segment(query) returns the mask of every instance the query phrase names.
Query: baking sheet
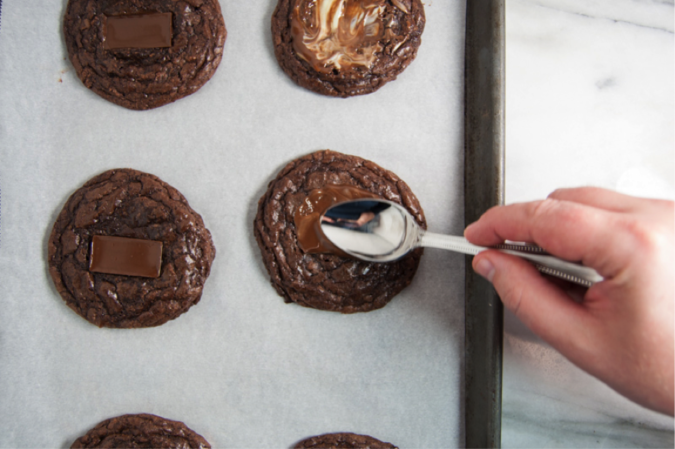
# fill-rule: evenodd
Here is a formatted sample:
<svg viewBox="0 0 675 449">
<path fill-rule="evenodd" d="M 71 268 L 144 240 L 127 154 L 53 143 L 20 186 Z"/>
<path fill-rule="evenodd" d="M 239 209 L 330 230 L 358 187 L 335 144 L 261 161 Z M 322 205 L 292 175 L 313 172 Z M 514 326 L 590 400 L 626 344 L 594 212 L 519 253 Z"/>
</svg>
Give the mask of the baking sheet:
<svg viewBox="0 0 675 449">
<path fill-rule="evenodd" d="M 67 59 L 60 25 L 67 0 L 3 1 L 0 40 L 0 188 L 2 192 L 0 258 L 0 447 L 69 447 L 73 440 L 104 419 L 126 413 L 152 413 L 184 422 L 216 447 L 285 448 L 308 436 L 335 431 L 365 433 L 407 449 L 463 446 L 464 256 L 427 249 L 412 285 L 383 309 L 365 314 L 341 315 L 284 304 L 269 284 L 251 229 L 257 201 L 280 167 L 300 155 L 326 148 L 368 158 L 400 175 L 418 196 L 432 231 L 460 234 L 463 228 L 463 116 L 464 2 L 433 0 L 425 3 L 427 23 L 417 58 L 396 81 L 368 96 L 346 99 L 326 98 L 296 87 L 279 68 L 273 54 L 269 23 L 276 1 L 221 2 L 228 33 L 223 60 L 213 79 L 193 96 L 151 111 L 129 111 L 101 99 L 81 85 Z M 53 221 L 70 194 L 92 176 L 115 167 L 129 167 L 153 173 L 182 192 L 213 234 L 218 253 L 200 303 L 186 314 L 158 328 L 134 330 L 98 329 L 72 312 L 59 297 L 46 270 L 46 244 Z"/>
</svg>

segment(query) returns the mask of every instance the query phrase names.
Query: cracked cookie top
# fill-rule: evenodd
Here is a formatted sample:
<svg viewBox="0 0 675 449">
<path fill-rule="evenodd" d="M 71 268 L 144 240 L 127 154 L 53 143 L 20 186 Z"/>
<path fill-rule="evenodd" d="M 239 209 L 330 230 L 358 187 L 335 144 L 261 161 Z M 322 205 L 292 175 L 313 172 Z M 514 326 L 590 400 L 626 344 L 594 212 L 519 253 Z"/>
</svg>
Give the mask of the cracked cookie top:
<svg viewBox="0 0 675 449">
<path fill-rule="evenodd" d="M 78 76 L 85 86 L 107 100 L 129 109 L 142 110 L 156 108 L 194 93 L 212 77 L 221 61 L 226 37 L 226 30 L 218 0 L 68 0 L 63 27 L 68 54 Z"/>
<path fill-rule="evenodd" d="M 81 316 L 99 327 L 132 328 L 157 326 L 177 317 L 199 301 L 215 255 L 215 248 L 209 231 L 205 227 L 201 216 L 192 209 L 182 194 L 153 175 L 130 169 L 114 169 L 96 176 L 71 195 L 54 224 L 48 246 L 49 271 L 58 291 L 68 306 Z M 146 241 L 160 243 L 159 277 L 149 277 L 98 272 L 91 269 L 92 242 L 96 236 L 124 238 L 117 240 Z"/>
</svg>

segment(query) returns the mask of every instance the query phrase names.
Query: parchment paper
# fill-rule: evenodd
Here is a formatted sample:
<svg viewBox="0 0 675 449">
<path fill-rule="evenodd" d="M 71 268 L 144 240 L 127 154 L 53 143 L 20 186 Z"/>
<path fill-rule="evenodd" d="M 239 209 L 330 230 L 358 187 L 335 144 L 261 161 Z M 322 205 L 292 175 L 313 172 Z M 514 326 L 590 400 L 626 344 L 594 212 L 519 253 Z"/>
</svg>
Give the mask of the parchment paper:
<svg viewBox="0 0 675 449">
<path fill-rule="evenodd" d="M 3 2 L 0 62 L 0 447 L 66 447 L 100 421 L 120 414 L 145 412 L 183 421 L 216 447 L 285 448 L 308 436 L 335 431 L 365 433 L 408 449 L 463 446 L 463 255 L 427 249 L 413 284 L 383 309 L 365 314 L 343 315 L 285 304 L 269 284 L 251 229 L 257 202 L 270 179 L 291 159 L 325 147 L 369 159 L 400 175 L 419 197 L 432 231 L 461 234 L 463 226 L 463 178 L 462 110 L 464 1 L 436 0 L 426 2 L 427 23 L 418 57 L 400 77 L 374 94 L 350 99 L 325 98 L 295 86 L 278 67 L 271 46 L 270 17 L 277 0 L 221 1 L 228 34 L 223 61 L 213 79 L 192 96 L 152 111 L 132 112 L 103 100 L 82 85 L 68 61 L 60 27 L 67 0 L 11 0 Z M 160 327 L 137 330 L 98 329 L 71 311 L 56 292 L 46 266 L 46 244 L 54 220 L 69 196 L 88 179 L 106 169 L 128 167 L 155 174 L 182 192 L 213 234 L 218 253 L 200 303 L 183 316 Z"/>
</svg>

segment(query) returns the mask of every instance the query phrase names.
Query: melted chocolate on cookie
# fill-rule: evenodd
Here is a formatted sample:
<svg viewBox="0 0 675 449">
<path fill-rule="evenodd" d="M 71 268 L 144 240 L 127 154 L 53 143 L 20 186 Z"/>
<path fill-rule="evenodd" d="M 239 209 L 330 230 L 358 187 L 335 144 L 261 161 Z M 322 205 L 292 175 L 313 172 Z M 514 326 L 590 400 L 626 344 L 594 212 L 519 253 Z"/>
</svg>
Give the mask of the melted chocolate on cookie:
<svg viewBox="0 0 675 449">
<path fill-rule="evenodd" d="M 332 254 L 317 254 L 304 251 L 298 239 L 298 228 L 295 220 L 299 210 L 307 206 L 313 195 L 327 188 L 344 191 L 345 186 L 403 205 L 413 216 L 419 225 L 426 229 L 426 224 L 421 206 L 408 186 L 394 174 L 372 162 L 357 157 L 326 150 L 313 153 L 295 160 L 288 164 L 269 185 L 267 191 L 258 202 L 258 210 L 254 223 L 254 233 L 273 286 L 286 302 L 294 302 L 306 307 L 345 313 L 365 312 L 383 307 L 397 294 L 410 284 L 417 269 L 423 250 L 416 249 L 401 259 L 388 263 L 372 263 Z"/>
</svg>

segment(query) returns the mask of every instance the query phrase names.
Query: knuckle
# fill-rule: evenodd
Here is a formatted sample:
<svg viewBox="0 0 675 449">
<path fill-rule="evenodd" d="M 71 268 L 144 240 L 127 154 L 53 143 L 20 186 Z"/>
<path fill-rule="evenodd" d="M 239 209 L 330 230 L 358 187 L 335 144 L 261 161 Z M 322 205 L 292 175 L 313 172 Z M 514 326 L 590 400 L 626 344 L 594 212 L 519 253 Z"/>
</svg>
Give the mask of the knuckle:
<svg viewBox="0 0 675 449">
<path fill-rule="evenodd" d="M 652 253 L 663 248 L 667 244 L 666 237 L 657 226 L 652 225 L 650 222 L 643 220 L 632 219 L 624 221 L 623 226 L 624 229 L 633 241 L 639 250 L 645 252 Z"/>
<path fill-rule="evenodd" d="M 531 213 L 532 219 L 539 219 L 550 216 L 551 213 L 559 209 L 561 201 L 554 198 L 548 198 L 533 203 Z"/>
<path fill-rule="evenodd" d="M 534 203 L 531 208 L 529 217 L 532 240 L 551 254 L 561 255 L 569 251 L 570 239 L 577 239 L 581 229 L 591 229 L 595 220 L 594 214 L 585 207 L 576 203 L 551 198 Z"/>
<path fill-rule="evenodd" d="M 661 220 L 669 226 L 671 230 L 675 219 L 675 202 L 667 200 L 655 200 L 654 204 L 658 211 L 658 215 Z"/>
<path fill-rule="evenodd" d="M 548 198 L 534 204 L 531 213 L 531 218 L 535 225 L 544 226 L 571 226 L 586 221 L 588 212 L 576 204 L 552 198 Z"/>
<path fill-rule="evenodd" d="M 547 197 L 547 199 L 557 199 L 565 195 L 565 193 L 570 189 L 562 188 L 556 188 L 555 190 L 550 193 Z"/>
</svg>

